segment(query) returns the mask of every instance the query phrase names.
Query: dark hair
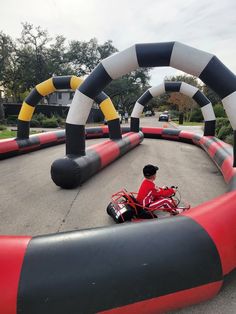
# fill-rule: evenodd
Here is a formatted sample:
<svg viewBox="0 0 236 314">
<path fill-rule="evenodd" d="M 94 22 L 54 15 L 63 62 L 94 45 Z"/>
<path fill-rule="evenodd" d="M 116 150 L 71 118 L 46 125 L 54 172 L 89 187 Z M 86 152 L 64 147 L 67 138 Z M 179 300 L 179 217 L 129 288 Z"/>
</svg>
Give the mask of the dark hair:
<svg viewBox="0 0 236 314">
<path fill-rule="evenodd" d="M 156 174 L 157 170 L 159 169 L 158 167 L 150 164 L 146 165 L 143 169 L 143 173 L 145 177 L 150 177 Z"/>
</svg>

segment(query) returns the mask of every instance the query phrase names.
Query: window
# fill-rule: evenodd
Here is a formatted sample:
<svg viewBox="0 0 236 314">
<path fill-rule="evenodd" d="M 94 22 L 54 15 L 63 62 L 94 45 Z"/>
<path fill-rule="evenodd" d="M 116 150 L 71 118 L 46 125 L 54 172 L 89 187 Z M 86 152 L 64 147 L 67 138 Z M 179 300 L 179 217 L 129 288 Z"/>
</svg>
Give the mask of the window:
<svg viewBox="0 0 236 314">
<path fill-rule="evenodd" d="M 58 92 L 58 99 L 62 99 L 62 93 L 60 92 Z"/>
</svg>

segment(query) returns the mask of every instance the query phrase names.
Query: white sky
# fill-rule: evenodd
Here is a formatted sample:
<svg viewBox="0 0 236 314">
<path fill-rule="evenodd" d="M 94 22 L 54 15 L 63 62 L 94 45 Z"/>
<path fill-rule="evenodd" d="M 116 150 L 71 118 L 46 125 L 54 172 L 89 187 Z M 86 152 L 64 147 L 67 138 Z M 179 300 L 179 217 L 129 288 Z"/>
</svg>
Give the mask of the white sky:
<svg viewBox="0 0 236 314">
<path fill-rule="evenodd" d="M 21 28 L 21 22 L 28 22 L 47 30 L 50 36 L 63 35 L 69 40 L 86 40 L 96 37 L 100 44 L 109 39 L 113 41 L 114 46 L 120 50 L 127 48 L 137 43 L 179 41 L 188 45 L 216 55 L 232 72 L 236 73 L 236 0 L 225 0 L 221 2 L 214 0 L 120 0 L 8 0 L 2 0 L 0 10 L 0 30 L 14 38 L 20 37 Z M 164 67 L 151 70 L 151 85 L 160 85 L 165 76 L 176 75 L 178 71 L 170 67 Z"/>
</svg>

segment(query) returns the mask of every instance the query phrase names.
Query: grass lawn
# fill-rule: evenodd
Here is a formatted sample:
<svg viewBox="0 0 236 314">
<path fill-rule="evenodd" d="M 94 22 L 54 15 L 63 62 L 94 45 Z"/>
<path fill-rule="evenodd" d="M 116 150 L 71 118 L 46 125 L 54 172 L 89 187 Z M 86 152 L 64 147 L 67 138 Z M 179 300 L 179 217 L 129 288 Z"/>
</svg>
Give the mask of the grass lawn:
<svg viewBox="0 0 236 314">
<path fill-rule="evenodd" d="M 17 131 L 13 131 L 9 130 L 5 129 L 7 130 L 0 131 L 0 139 L 12 138 L 16 137 Z M 31 133 L 30 134 L 40 133 L 38 132 L 33 130 L 29 132 Z"/>
<path fill-rule="evenodd" d="M 182 125 L 185 126 L 201 126 L 205 124 L 202 122 L 190 122 L 184 121 Z M 177 121 L 172 121 L 175 123 L 179 125 L 179 122 Z"/>
</svg>

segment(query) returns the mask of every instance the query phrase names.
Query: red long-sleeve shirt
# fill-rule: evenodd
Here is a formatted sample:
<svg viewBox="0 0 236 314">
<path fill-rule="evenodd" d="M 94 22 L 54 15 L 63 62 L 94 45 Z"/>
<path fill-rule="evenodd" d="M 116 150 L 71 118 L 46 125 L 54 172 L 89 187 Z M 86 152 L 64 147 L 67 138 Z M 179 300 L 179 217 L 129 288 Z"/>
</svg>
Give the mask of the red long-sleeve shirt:
<svg viewBox="0 0 236 314">
<path fill-rule="evenodd" d="M 143 205 L 144 206 L 145 206 L 153 200 L 153 201 L 161 197 L 167 197 L 174 193 L 173 189 L 164 189 L 155 186 L 154 182 L 145 178 L 142 183 L 140 187 L 138 192 L 137 199 L 138 203 Z M 145 200 L 147 197 L 148 195 L 148 199 L 146 200 Z"/>
</svg>

